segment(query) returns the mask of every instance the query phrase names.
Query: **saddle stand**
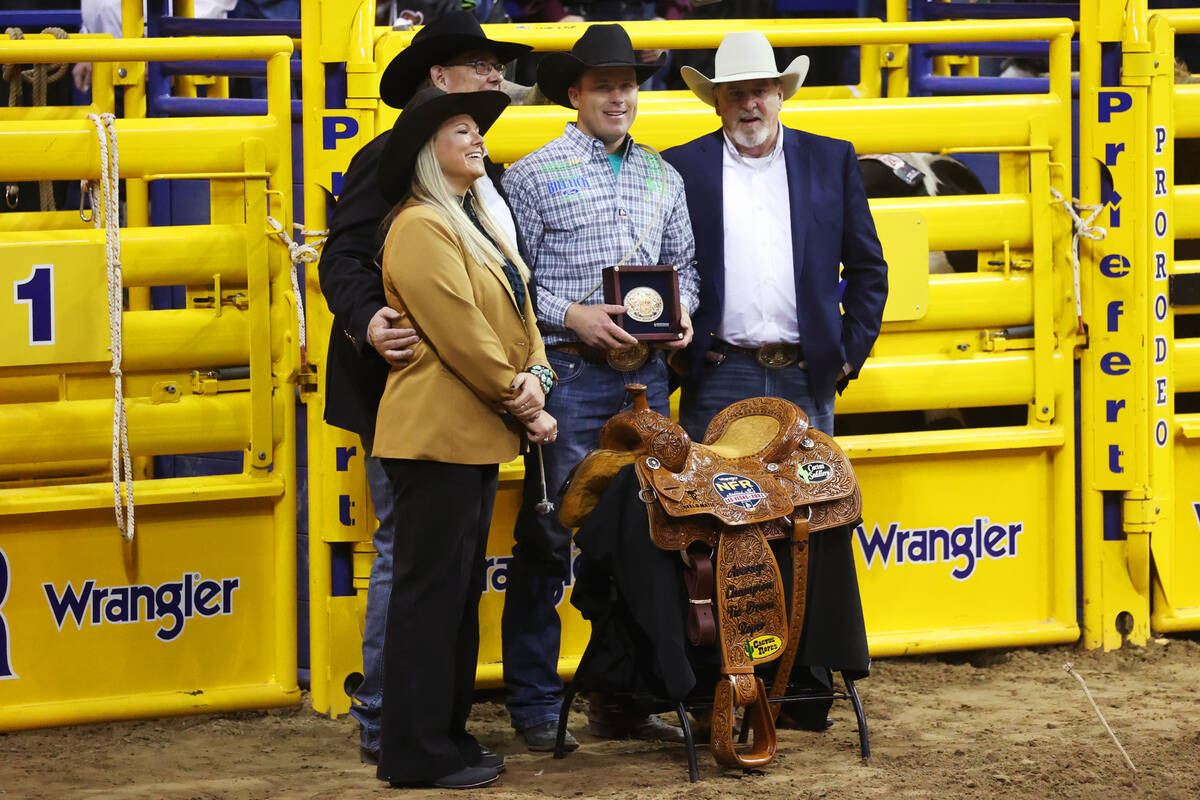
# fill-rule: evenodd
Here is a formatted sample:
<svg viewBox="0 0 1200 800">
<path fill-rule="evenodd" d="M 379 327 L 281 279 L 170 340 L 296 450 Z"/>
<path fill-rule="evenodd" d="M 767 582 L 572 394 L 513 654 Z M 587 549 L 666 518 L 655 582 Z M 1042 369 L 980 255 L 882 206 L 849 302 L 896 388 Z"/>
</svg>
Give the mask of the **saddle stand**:
<svg viewBox="0 0 1200 800">
<path fill-rule="evenodd" d="M 712 419 L 702 444 L 693 443 L 681 427 L 648 408 L 643 385 L 626 386 L 634 398 L 633 408 L 610 419 L 600 432 L 599 449 L 591 452 L 568 477 L 559 519 L 570 528 L 582 524 L 619 468 L 633 462 L 648 515 L 651 540 L 659 548 L 680 553 L 690 602 L 686 627 L 691 644 L 718 646 L 721 672 L 712 699 L 710 748 L 719 765 L 754 769 L 770 763 L 777 749 L 775 722 L 780 702 L 815 698 L 785 696 L 803 629 L 807 588 L 809 535 L 856 521 L 861 513 L 861 497 L 850 462 L 829 436 L 810 428 L 803 410 L 779 398 L 754 398 L 731 405 Z M 792 565 L 791 603 L 787 606 L 781 573 L 768 541 L 789 539 Z M 846 680 L 847 691 L 822 696 L 851 699 L 857 715 L 863 758 L 870 759 L 865 719 L 853 682 Z M 697 780 L 694 749 L 683 703 L 677 709 L 688 742 L 690 777 Z M 779 660 L 770 695 L 754 668 Z M 565 732 L 566 714 L 573 691 L 568 691 L 560 718 L 559 744 Z M 734 741 L 735 708 L 745 709 L 738 743 Z"/>
</svg>

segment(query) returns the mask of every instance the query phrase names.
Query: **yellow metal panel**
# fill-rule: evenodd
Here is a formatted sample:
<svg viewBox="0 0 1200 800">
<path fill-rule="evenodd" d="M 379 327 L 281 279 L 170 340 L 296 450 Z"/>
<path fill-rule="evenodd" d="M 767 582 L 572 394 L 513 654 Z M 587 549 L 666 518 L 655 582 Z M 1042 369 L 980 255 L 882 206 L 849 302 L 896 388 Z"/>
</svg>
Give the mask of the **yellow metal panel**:
<svg viewBox="0 0 1200 800">
<path fill-rule="evenodd" d="M 224 707 L 223 694 L 244 697 L 237 705 L 296 703 L 299 697 L 294 674 L 277 672 L 273 618 L 258 611 L 273 606 L 277 580 L 271 500 L 256 500 L 139 507 L 137 546 L 126 546 L 113 528 L 110 492 L 108 508 L 56 512 L 52 529 L 37 515 L 6 516 L 0 541 L 0 558 L 7 560 L 8 590 L 4 610 L 11 680 L 0 680 L 0 730 L 50 724 L 65 724 L 154 713 L 194 713 Z M 289 633 L 294 651 L 294 627 Z"/>
<path fill-rule="evenodd" d="M 477 678 L 481 685 L 498 686 L 502 683 L 500 626 L 507 572 L 513 544 L 513 530 L 521 499 L 521 482 L 507 481 L 501 485 L 497 495 L 487 546 L 488 569 L 485 591 L 480 604 L 480 626 L 481 640 Z M 562 634 L 559 652 L 559 672 L 568 676 L 581 657 L 590 635 L 590 626 L 569 602 L 573 576 L 556 599 L 558 613 L 562 620 Z M 578 556 L 578 551 L 572 548 L 572 565 Z"/>
<path fill-rule="evenodd" d="M 1055 515 L 1054 450 L 1018 450 L 919 456 L 911 459 L 861 458 L 854 463 L 864 495 L 863 522 L 854 532 L 856 566 L 873 654 L 1072 640 L 1078 635 L 1072 606 L 1063 607 L 1058 588 L 1073 586 L 1074 563 L 1059 546 L 1062 539 L 1073 540 L 1073 520 Z M 955 486 L 955 492 L 939 493 L 937 503 L 929 503 L 932 486 Z"/>
<path fill-rule="evenodd" d="M 884 322 L 915 320 L 926 315 L 929 303 L 929 227 L 919 213 L 881 214 L 875 221 L 888 269 L 888 295 L 883 315 Z"/>
<path fill-rule="evenodd" d="M 1086 312 L 1093 321 L 1090 330 L 1091 363 L 1084 363 L 1095 380 L 1095 393 L 1085 400 L 1089 414 L 1097 423 L 1094 445 L 1098 456 L 1087 479 L 1099 490 L 1127 490 L 1133 488 L 1144 468 L 1144 451 L 1137 437 L 1137 425 L 1145 410 L 1141 381 L 1145 380 L 1139 352 L 1145 326 L 1143 292 L 1131 267 L 1136 264 L 1138 244 L 1138 221 L 1145 218 L 1145 197 L 1139 185 L 1145 176 L 1134 104 L 1145 105 L 1144 90 L 1127 88 L 1102 91 L 1104 121 L 1097 122 L 1095 150 L 1085 156 L 1106 164 L 1113 177 L 1114 188 L 1121 196 L 1119 207 L 1105 212 L 1097 223 L 1105 226 L 1109 234 L 1093 247 L 1096 268 L 1090 309 Z M 1124 111 L 1112 111 L 1124 104 Z"/>
<path fill-rule="evenodd" d="M 1175 329 L 1174 313 L 1169 300 L 1169 276 L 1174 270 L 1175 221 L 1184 217 L 1170 193 L 1175 181 L 1173 35 L 1164 19 L 1157 17 L 1150 22 L 1149 37 L 1154 46 L 1145 54 L 1148 91 L 1143 182 L 1147 199 L 1146 233 L 1140 255 L 1146 266 L 1148 312 L 1141 356 L 1146 362 L 1147 396 L 1147 491 L 1126 500 L 1126 515 L 1137 517 L 1137 531 L 1146 542 L 1136 555 L 1149 561 L 1152 553 L 1156 569 L 1152 572 L 1149 564 L 1130 571 L 1137 577 L 1155 575 L 1166 597 L 1175 599 L 1183 585 L 1198 578 L 1178 560 L 1176 544 L 1190 527 L 1191 517 L 1178 515 L 1174 495 L 1187 492 L 1185 488 L 1191 484 L 1177 482 L 1173 447 L 1183 445 L 1176 437 L 1174 364 L 1170 360 Z M 1132 540 L 1133 526 L 1127 525 Z"/>
<path fill-rule="evenodd" d="M 66 363 L 97 362 L 112 359 L 107 349 L 110 342 L 108 319 L 105 251 L 102 245 L 83 243 L 66 243 L 50 245 L 25 245 L 0 241 L 0 340 L 6 343 L 0 350 L 0 367 Z"/>
<path fill-rule="evenodd" d="M 321 187 L 335 196 L 341 192 L 341 178 L 356 152 L 375 137 L 374 112 L 345 109 L 325 110 L 321 120 L 321 147 L 313 165 L 306 165 L 307 174 L 314 176 Z"/>
</svg>

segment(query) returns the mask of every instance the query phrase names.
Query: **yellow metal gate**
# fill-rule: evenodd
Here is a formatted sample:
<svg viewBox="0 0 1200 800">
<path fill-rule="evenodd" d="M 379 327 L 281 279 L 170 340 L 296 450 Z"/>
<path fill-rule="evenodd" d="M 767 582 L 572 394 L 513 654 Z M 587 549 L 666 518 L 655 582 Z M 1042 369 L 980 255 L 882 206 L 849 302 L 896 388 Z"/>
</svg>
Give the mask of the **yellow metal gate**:
<svg viewBox="0 0 1200 800">
<path fill-rule="evenodd" d="M 101 179 L 103 146 L 126 185 L 126 224 L 120 228 L 120 282 L 112 278 L 115 239 L 81 221 L 79 211 L 0 215 L 0 578 L 0 730 L 128 717 L 296 703 L 294 387 L 298 370 L 297 324 L 287 251 L 272 240 L 268 216 L 291 228 L 288 66 L 292 45 L 287 38 L 53 41 L 34 37 L 0 44 L 0 63 L 96 63 L 97 111 L 111 110 L 113 71 L 125 86 L 126 114 L 102 135 L 83 108 L 11 109 L 0 115 L 0 181 Z M 144 119 L 143 79 L 146 60 L 254 58 L 267 62 L 270 113 L 264 117 Z M 193 226 L 147 227 L 145 186 L 148 181 L 184 177 L 208 180 L 211 223 Z M 149 456 L 223 450 L 241 451 L 243 465 L 235 474 L 156 480 Z M 125 408 L 134 475 L 116 491 L 110 464 L 124 462 L 114 408 Z M 147 289 L 156 286 L 186 286 L 187 308 L 150 309 Z M 126 516 L 127 541 L 114 521 L 114 499 Z M 125 397 L 117 407 L 112 369 Z"/>
</svg>

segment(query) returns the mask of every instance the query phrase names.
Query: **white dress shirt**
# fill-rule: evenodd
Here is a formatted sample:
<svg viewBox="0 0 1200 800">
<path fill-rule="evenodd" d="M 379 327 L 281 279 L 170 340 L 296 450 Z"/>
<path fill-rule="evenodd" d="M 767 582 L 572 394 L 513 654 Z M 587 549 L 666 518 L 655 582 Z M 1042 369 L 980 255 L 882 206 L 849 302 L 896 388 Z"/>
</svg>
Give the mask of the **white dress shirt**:
<svg viewBox="0 0 1200 800">
<path fill-rule="evenodd" d="M 508 205 L 495 187 L 490 177 L 485 175 L 474 182 L 474 187 L 479 197 L 483 201 L 494 220 L 498 223 L 501 229 L 509 238 L 515 252 L 517 248 L 516 229 L 514 220 Z"/>
<path fill-rule="evenodd" d="M 753 347 L 779 342 L 798 343 L 797 305 L 792 250 L 790 201 L 783 145 L 784 134 L 781 124 L 772 153 L 760 158 L 749 158 L 740 154 L 728 135 L 724 135 L 723 172 L 723 201 L 725 285 L 723 315 L 719 337 L 736 346 Z"/>
</svg>

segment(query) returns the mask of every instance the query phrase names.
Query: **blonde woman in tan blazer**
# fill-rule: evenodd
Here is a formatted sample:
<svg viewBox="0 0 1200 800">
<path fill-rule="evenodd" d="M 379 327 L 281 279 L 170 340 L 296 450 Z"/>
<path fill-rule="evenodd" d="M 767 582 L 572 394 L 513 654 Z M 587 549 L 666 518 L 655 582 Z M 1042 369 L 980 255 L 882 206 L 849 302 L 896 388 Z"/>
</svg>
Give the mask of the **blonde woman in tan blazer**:
<svg viewBox="0 0 1200 800">
<path fill-rule="evenodd" d="M 389 200 L 398 201 L 383 247 L 382 268 L 388 303 L 401 314 L 395 326 L 416 328 L 421 338 L 406 369 L 391 371 L 379 408 L 373 448 L 393 484 L 397 532 L 393 554 L 393 578 L 385 642 L 382 729 L 378 777 L 394 785 L 430 785 L 441 788 L 473 788 L 494 783 L 504 762 L 466 732 L 478 652 L 478 604 L 485 578 L 485 546 L 497 484 L 498 464 L 515 458 L 525 442 L 554 442 L 557 422 L 541 408 L 554 380 L 537 327 L 526 281 L 528 272 L 515 247 L 476 198 L 471 184 L 484 174 L 482 135 L 509 102 L 498 90 L 448 95 L 432 87 L 416 94 L 397 121 L 380 161 L 379 186 Z"/>
</svg>

